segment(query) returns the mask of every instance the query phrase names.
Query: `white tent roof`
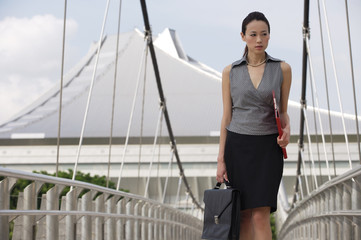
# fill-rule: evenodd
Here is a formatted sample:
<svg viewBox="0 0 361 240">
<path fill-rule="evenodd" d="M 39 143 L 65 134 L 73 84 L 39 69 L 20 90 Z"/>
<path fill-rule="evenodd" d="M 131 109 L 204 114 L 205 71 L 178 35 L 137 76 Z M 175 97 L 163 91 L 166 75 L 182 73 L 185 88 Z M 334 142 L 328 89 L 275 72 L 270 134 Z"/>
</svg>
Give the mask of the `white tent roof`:
<svg viewBox="0 0 361 240">
<path fill-rule="evenodd" d="M 172 126 L 175 136 L 207 136 L 218 135 L 222 112 L 221 83 L 221 74 L 188 56 L 185 52 L 175 31 L 170 29 L 165 29 L 154 41 L 161 79 Z M 141 58 L 144 48 L 144 34 L 138 30 L 120 34 L 119 56 L 117 70 L 117 80 L 114 125 L 114 137 L 122 137 L 126 135 L 138 73 L 141 66 Z M 105 39 L 101 49 L 84 137 L 109 137 L 110 129 L 115 60 L 116 36 L 110 36 Z M 95 63 L 97 46 L 95 43 L 90 49 L 88 53 L 64 78 L 63 104 L 61 134 L 62 138 L 76 138 L 80 136 L 91 80 Z M 57 83 L 56 86 L 4 124 L 0 125 L 0 138 L 6 139 L 19 137 L 32 138 L 55 138 L 57 134 L 59 95 L 59 87 Z M 143 136 L 154 136 L 159 110 L 159 98 L 152 63 L 149 55 L 147 60 L 144 108 L 144 113 L 142 114 L 143 97 L 144 65 L 141 72 L 141 81 L 131 129 L 131 136 L 139 136 L 141 127 L 141 119 L 144 119 Z M 289 101 L 289 110 L 293 134 L 299 134 L 299 125 L 300 107 L 296 102 Z M 340 113 L 332 113 L 333 134 L 342 134 L 343 130 Z M 352 116 L 346 115 L 346 129 L 351 133 L 355 134 L 355 123 Z M 323 109 L 320 113 L 324 126 L 325 134 L 329 133 L 327 113 Z M 310 131 L 314 134 L 313 120 L 309 119 Z M 163 136 L 168 134 L 164 123 L 161 131 Z M 309 117 L 313 117 L 312 109 L 308 107 Z"/>
</svg>

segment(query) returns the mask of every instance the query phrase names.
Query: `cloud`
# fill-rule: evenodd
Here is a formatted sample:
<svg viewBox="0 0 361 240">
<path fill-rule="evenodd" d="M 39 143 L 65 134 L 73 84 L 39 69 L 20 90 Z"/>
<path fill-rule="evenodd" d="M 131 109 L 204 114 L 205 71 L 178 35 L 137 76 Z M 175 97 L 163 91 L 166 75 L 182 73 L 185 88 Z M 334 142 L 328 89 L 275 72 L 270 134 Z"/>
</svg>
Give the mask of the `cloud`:
<svg viewBox="0 0 361 240">
<path fill-rule="evenodd" d="M 0 22 L 0 70 L 1 74 L 0 81 L 0 123 L 6 120 L 49 89 L 60 77 L 62 44 L 63 20 L 57 18 L 52 15 L 38 15 L 31 18 L 20 18 L 8 17 Z M 66 35 L 70 36 L 75 34 L 79 25 L 73 20 L 67 20 L 67 30 Z"/>
</svg>

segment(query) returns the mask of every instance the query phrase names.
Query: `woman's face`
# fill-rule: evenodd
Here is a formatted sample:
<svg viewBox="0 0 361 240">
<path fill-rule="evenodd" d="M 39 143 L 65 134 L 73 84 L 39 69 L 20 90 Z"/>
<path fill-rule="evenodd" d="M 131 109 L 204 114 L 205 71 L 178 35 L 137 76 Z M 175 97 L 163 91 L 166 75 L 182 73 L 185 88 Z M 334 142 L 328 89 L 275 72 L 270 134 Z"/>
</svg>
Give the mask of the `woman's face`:
<svg viewBox="0 0 361 240">
<path fill-rule="evenodd" d="M 270 36 L 268 26 L 264 21 L 254 20 L 253 19 L 246 27 L 246 32 L 244 35 L 241 31 L 242 40 L 245 41 L 248 47 L 248 51 L 256 54 L 264 52 L 268 45 L 268 40 L 269 42 Z"/>
</svg>

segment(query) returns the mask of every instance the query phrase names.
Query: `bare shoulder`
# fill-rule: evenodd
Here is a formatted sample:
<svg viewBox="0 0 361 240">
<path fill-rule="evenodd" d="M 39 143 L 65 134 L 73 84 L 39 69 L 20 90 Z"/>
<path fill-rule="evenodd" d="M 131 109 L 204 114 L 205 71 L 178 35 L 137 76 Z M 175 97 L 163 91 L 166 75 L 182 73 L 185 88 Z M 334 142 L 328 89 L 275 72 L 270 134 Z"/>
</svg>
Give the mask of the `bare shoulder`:
<svg viewBox="0 0 361 240">
<path fill-rule="evenodd" d="M 283 61 L 282 61 L 280 65 L 283 72 L 283 73 L 288 74 L 286 73 L 291 73 L 291 66 L 287 63 Z"/>
<path fill-rule="evenodd" d="M 222 73 L 228 75 L 229 75 L 229 74 L 231 70 L 232 65 L 231 64 L 229 65 L 224 68 Z"/>
<path fill-rule="evenodd" d="M 231 69 L 232 65 L 231 64 L 227 66 L 223 69 L 222 75 L 222 79 L 229 78 L 229 76 Z"/>
</svg>

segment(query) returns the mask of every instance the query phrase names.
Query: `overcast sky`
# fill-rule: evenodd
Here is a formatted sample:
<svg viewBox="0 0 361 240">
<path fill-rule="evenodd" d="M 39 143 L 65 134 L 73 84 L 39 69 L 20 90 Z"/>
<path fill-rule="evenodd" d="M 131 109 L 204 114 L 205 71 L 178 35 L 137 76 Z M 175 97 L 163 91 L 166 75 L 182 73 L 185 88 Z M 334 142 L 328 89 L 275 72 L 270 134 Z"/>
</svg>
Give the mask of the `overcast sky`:
<svg viewBox="0 0 361 240">
<path fill-rule="evenodd" d="M 240 58 L 244 47 L 239 34 L 242 20 L 249 12 L 257 10 L 264 13 L 271 23 L 271 39 L 267 51 L 270 55 L 287 61 L 293 69 L 293 80 L 290 99 L 299 102 L 301 89 L 303 0 L 251 0 L 247 1 L 235 0 L 220 1 L 216 0 L 154 0 L 147 2 L 149 17 L 154 36 L 168 27 L 176 30 L 178 35 L 187 54 L 197 60 L 221 72 L 223 67 Z M 45 92 L 55 84 L 59 84 L 61 65 L 62 36 L 64 5 L 64 0 L 0 0 L 0 123 L 5 121 Z M 65 73 L 86 54 L 91 43 L 98 40 L 106 6 L 106 0 L 77 0 L 68 2 L 67 12 L 65 60 Z M 344 1 L 326 0 L 326 6 L 337 65 L 336 72 L 340 82 L 344 110 L 349 113 L 354 113 L 350 67 L 349 60 Z M 311 50 L 321 107 L 326 107 L 324 79 L 320 38 L 320 29 L 318 17 L 317 1 L 311 1 L 310 19 L 311 31 Z M 359 25 L 361 21 L 361 0 L 350 0 L 349 5 L 356 86 L 359 93 L 361 88 L 361 44 L 361 29 Z M 130 31 L 136 28 L 143 30 L 143 21 L 139 0 L 122 0 L 121 32 Z M 321 9 L 327 62 L 327 73 L 330 90 L 332 109 L 339 110 L 337 99 L 336 87 L 329 48 L 323 10 Z M 109 35 L 116 33 L 119 1 L 111 1 L 105 33 Z M 361 96 L 358 94 L 358 114 L 360 115 Z M 312 86 L 308 82 L 308 89 Z M 312 100 L 307 100 L 310 105 Z"/>
</svg>

